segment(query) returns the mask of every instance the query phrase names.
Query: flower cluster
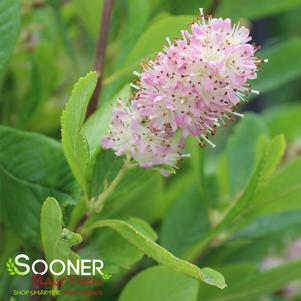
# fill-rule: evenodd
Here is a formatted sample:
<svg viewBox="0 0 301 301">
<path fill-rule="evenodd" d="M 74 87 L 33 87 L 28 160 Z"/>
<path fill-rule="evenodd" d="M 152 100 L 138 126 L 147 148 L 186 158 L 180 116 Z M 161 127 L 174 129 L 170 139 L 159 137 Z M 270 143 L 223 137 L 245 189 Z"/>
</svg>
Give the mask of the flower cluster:
<svg viewBox="0 0 301 301">
<path fill-rule="evenodd" d="M 254 55 L 258 47 L 248 43 L 251 39 L 248 29 L 238 24 L 232 25 L 230 19 L 204 17 L 201 9 L 201 17 L 191 25 L 191 31 L 182 30 L 182 37 L 173 43 L 167 38 L 167 43 L 156 57 L 143 66 L 143 73 L 134 72 L 140 79 L 130 84 L 137 91 L 132 100 L 125 103 L 121 101 L 114 111 L 110 130 L 102 141 L 102 147 L 113 149 L 117 155 L 127 154 L 138 162 L 141 167 L 166 166 L 176 168 L 179 160 L 184 156 L 185 139 L 190 133 L 202 147 L 205 142 L 214 147 L 209 137 L 215 134 L 217 127 L 227 119 L 232 120 L 234 115 L 242 116 L 235 112 L 237 105 L 251 92 L 256 93 L 246 81 L 255 79 L 258 68 L 262 61 Z"/>
</svg>

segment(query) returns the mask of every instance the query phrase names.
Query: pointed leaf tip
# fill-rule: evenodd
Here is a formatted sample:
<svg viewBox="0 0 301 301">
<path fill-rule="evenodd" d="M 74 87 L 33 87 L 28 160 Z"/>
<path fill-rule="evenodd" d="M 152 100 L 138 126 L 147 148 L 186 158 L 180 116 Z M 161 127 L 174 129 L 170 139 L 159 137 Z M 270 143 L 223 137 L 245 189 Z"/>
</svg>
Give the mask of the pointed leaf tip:
<svg viewBox="0 0 301 301">
<path fill-rule="evenodd" d="M 202 271 L 203 281 L 208 284 L 211 285 L 213 285 L 221 289 L 223 289 L 227 287 L 227 285 L 223 276 L 223 275 L 216 271 L 210 268 L 203 268 Z"/>
</svg>

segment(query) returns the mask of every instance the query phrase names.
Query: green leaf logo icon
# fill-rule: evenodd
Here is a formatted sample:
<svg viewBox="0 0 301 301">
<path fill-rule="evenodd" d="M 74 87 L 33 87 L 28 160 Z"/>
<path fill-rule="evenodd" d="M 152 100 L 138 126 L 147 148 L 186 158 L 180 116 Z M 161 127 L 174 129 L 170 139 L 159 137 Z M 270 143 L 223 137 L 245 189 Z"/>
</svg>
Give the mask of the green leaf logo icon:
<svg viewBox="0 0 301 301">
<path fill-rule="evenodd" d="M 13 258 L 9 258 L 7 262 L 6 263 L 6 267 L 9 274 L 10 275 L 14 276 L 15 275 L 17 274 L 15 270 L 15 265 L 12 259 Z"/>
<path fill-rule="evenodd" d="M 21 273 L 17 268 L 15 265 L 14 260 L 13 262 L 12 258 L 9 258 L 7 262 L 6 263 L 6 267 L 9 274 L 9 275 L 13 276 L 16 275 L 24 275 L 24 273 Z"/>
<path fill-rule="evenodd" d="M 109 280 L 112 276 L 112 275 L 104 273 L 103 272 L 102 277 L 104 280 Z"/>
</svg>

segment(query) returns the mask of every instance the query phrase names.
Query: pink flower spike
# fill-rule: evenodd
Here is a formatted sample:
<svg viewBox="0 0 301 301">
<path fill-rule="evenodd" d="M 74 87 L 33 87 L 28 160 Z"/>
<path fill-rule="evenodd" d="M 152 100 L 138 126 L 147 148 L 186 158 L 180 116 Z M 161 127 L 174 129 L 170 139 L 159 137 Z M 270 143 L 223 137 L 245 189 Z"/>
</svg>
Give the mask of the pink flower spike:
<svg viewBox="0 0 301 301">
<path fill-rule="evenodd" d="M 257 47 L 250 43 L 249 29 L 238 24 L 231 25 L 231 19 L 204 17 L 202 8 L 199 21 L 193 23 L 190 31 L 186 30 L 181 31 L 182 38 L 173 43 L 168 36 L 166 39 L 167 43 L 154 59 L 145 64 L 142 72 L 135 72 L 139 79 L 129 85 L 136 91 L 131 102 L 126 105 L 122 105 L 123 109 L 114 110 L 111 127 L 107 135 L 102 141 L 102 147 L 113 149 L 117 155 L 128 154 L 143 168 L 153 168 L 157 166 L 164 175 L 170 174 L 169 168 L 176 169 L 179 161 L 183 158 L 185 139 L 190 133 L 200 145 L 208 144 L 215 148 L 209 137 L 214 135 L 218 126 L 226 120 L 233 120 L 235 116 L 243 116 L 235 112 L 237 105 L 246 99 L 249 93 L 259 93 L 255 90 L 252 90 L 248 81 L 256 78 L 259 66 L 264 61 L 255 56 Z"/>
</svg>

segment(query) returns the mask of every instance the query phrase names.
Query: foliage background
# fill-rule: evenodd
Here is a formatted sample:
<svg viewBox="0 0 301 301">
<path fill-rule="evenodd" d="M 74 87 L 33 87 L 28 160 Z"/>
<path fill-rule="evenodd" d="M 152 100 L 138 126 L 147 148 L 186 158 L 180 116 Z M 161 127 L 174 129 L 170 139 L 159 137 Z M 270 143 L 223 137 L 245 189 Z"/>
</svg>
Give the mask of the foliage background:
<svg viewBox="0 0 301 301">
<path fill-rule="evenodd" d="M 217 1 L 203 0 L 115 0 L 106 55 L 104 80 L 100 101 L 100 110 L 83 132 L 90 138 L 102 127 L 105 108 L 119 95 L 129 94 L 128 82 L 133 78 L 132 71 L 139 69 L 139 64 L 159 50 L 166 36 L 174 37 L 198 14 L 198 7 L 204 7 L 208 11 L 214 4 L 216 16 L 229 17 L 251 27 L 255 43 L 262 45 L 261 56 L 269 59 L 253 86 L 262 92 L 259 97 L 253 98 L 241 108 L 246 117 L 220 129 L 215 141 L 217 148 L 200 149 L 192 142 L 188 145 L 193 157 L 185 161 L 177 174 L 169 178 L 163 178 L 159 173 L 136 169 L 128 172 L 96 219 L 112 218 L 125 220 L 131 217 L 139 218 L 151 224 L 158 236 L 158 243 L 179 257 L 192 261 L 201 267 L 210 266 L 223 273 L 229 286 L 222 291 L 155 264 L 113 230 L 101 229 L 94 232 L 88 243 L 79 250 L 80 257 L 102 257 L 113 279 L 105 283 L 103 300 L 135 301 L 258 300 L 301 300 L 301 288 L 298 283 L 301 278 L 301 249 L 295 242 L 301 238 L 301 103 L 300 81 L 301 77 L 301 0 L 223 0 Z M 64 224 L 72 228 L 72 212 L 79 200 L 80 190 L 64 158 L 60 140 L 60 116 L 74 84 L 78 78 L 93 69 L 103 0 L 72 0 L 68 1 L 50 0 L 0 0 L 0 133 L 0 266 L 4 268 L 6 260 L 22 251 L 36 258 L 42 254 L 40 228 L 41 207 L 46 197 L 53 196 L 59 201 L 64 217 Z M 106 182 L 110 183 L 122 165 L 122 160 L 109 152 L 96 152 L 90 172 L 89 196 L 97 196 L 104 188 Z M 0 276 L 0 300 L 8 300 L 13 289 L 30 288 L 30 279 L 25 277 L 11 277 L 1 267 Z M 274 258 L 280 265 L 272 270 L 262 271 L 267 258 Z M 224 213 L 234 204 L 238 204 L 232 212 L 223 220 Z M 143 223 L 142 228 L 154 239 L 156 235 Z M 73 256 L 68 246 L 67 257 Z M 59 301 L 73 298 L 57 297 Z M 80 300 L 94 300 L 92 296 Z M 25 296 L 16 299 L 26 300 Z"/>
</svg>

